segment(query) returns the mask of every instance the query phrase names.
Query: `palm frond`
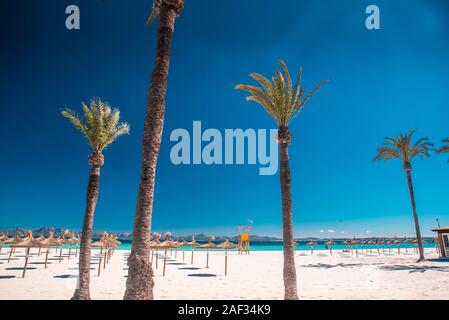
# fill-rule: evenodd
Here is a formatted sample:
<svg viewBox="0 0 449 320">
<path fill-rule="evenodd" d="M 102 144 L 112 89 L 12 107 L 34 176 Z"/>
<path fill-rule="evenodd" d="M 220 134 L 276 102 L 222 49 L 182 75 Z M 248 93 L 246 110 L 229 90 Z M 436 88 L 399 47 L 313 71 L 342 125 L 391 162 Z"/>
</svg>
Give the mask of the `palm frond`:
<svg viewBox="0 0 449 320">
<path fill-rule="evenodd" d="M 444 145 L 437 150 L 437 153 L 449 153 L 449 138 L 445 138 L 447 139 L 443 139 L 442 142 L 446 144 Z M 449 160 L 448 161 L 449 163 Z"/>
<path fill-rule="evenodd" d="M 117 109 L 112 109 L 108 103 L 98 98 L 90 100 L 89 107 L 82 101 L 82 105 L 85 120 L 78 116 L 72 111 L 68 109 L 61 110 L 61 114 L 65 117 L 78 129 L 79 129 L 86 138 L 93 151 L 100 152 L 117 139 L 121 135 L 129 133 L 129 125 L 125 123 L 119 123 L 120 115 L 120 111 Z"/>
<path fill-rule="evenodd" d="M 401 133 L 395 137 L 385 137 L 383 146 L 378 148 L 376 157 L 374 159 L 375 161 L 380 160 L 387 160 L 395 158 L 401 160 L 404 164 L 408 164 L 416 157 L 420 158 L 429 157 L 430 153 L 433 149 L 433 143 L 431 143 L 427 137 L 417 139 L 415 143 L 412 143 L 412 138 L 415 132 L 415 128 L 406 134 Z"/>
<path fill-rule="evenodd" d="M 288 68 L 284 61 L 279 60 L 280 70 L 277 70 L 271 80 L 257 73 L 250 74 L 250 77 L 258 82 L 262 89 L 254 86 L 239 84 L 234 89 L 244 90 L 251 94 L 247 99 L 259 103 L 266 110 L 279 126 L 287 126 L 316 91 L 323 85 L 328 82 L 327 80 L 321 82 L 316 86 L 304 97 L 305 87 L 301 86 L 302 70 L 302 66 L 299 70 L 297 79 L 294 86 Z"/>
</svg>

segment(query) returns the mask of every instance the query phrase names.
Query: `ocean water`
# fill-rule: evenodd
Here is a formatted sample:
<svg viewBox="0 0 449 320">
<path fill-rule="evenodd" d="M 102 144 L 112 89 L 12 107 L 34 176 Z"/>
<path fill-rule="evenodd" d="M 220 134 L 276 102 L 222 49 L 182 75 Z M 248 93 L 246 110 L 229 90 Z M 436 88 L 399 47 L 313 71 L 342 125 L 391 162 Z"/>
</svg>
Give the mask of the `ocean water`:
<svg viewBox="0 0 449 320">
<path fill-rule="evenodd" d="M 250 242 L 250 251 L 283 251 L 283 245 L 281 241 L 273 241 L 265 242 L 260 241 L 256 242 Z M 130 250 L 132 245 L 131 240 L 121 240 L 122 243 L 115 250 Z M 306 245 L 307 242 L 300 242 L 295 248 L 295 250 L 300 251 L 310 251 L 312 248 Z M 353 245 L 352 248 L 360 250 L 368 249 L 377 250 L 376 245 Z M 379 245 L 379 250 L 389 251 L 391 247 L 392 252 L 398 249 L 398 243 L 390 246 L 386 245 Z M 326 250 L 325 241 L 317 241 L 317 245 L 313 247 L 313 251 Z M 349 247 L 338 241 L 334 241 L 337 243 L 332 247 L 334 250 L 338 250 L 349 249 Z M 401 243 L 399 246 L 402 249 L 412 250 L 418 246 L 410 244 L 405 243 Z M 431 243 L 423 243 L 424 248 L 436 248 L 435 244 Z M 191 250 L 191 246 L 187 246 L 183 249 L 187 251 Z M 223 249 L 209 249 L 212 251 L 223 251 Z M 71 245 L 64 245 L 63 248 L 69 248 Z M 198 241 L 199 244 L 203 244 L 207 242 L 202 241 Z M 75 246 L 72 246 L 72 250 L 75 250 Z M 4 245 L 5 248 L 10 246 L 8 245 Z M 214 242 L 215 244 L 220 243 L 218 242 Z M 196 249 L 199 250 L 205 250 L 203 249 Z M 181 248 L 177 250 L 182 250 Z"/>
<path fill-rule="evenodd" d="M 283 251 L 283 246 L 282 242 L 278 241 L 271 241 L 269 242 L 254 242 L 250 243 L 250 251 Z M 131 250 L 131 240 L 122 240 L 122 244 L 116 249 L 121 250 Z M 307 246 L 305 241 L 304 243 L 299 243 L 295 248 L 295 250 L 300 251 L 311 250 L 311 247 Z M 324 244 L 325 241 L 318 241 L 316 246 L 312 250 L 326 250 L 326 246 Z M 349 247 L 343 244 L 336 241 L 337 244 L 333 246 L 333 250 L 349 249 Z M 411 249 L 416 248 L 416 245 L 401 243 L 400 248 L 406 249 Z M 354 245 L 353 248 L 363 249 L 368 248 L 369 250 L 370 246 L 368 245 Z M 423 248 L 435 248 L 435 244 L 431 243 L 425 243 Z M 383 247 L 385 251 L 389 249 L 388 245 L 383 246 L 379 244 L 379 248 L 381 251 Z M 391 250 L 397 250 L 398 246 L 397 244 L 391 246 Z M 191 250 L 191 247 L 186 246 L 183 250 Z M 372 245 L 372 250 L 377 250 L 376 245 Z M 198 241 L 201 245 L 206 242 Z M 223 250 L 221 249 L 210 249 L 213 250 Z"/>
</svg>

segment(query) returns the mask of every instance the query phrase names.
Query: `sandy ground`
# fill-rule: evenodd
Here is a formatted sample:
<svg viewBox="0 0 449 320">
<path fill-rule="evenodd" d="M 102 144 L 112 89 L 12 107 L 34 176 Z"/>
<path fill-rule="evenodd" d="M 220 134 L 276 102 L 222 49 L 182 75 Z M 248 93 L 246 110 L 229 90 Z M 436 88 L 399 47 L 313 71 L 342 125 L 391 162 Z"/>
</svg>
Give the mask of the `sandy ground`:
<svg viewBox="0 0 449 320">
<path fill-rule="evenodd" d="M 390 255 L 387 251 L 378 256 L 376 250 L 371 253 L 359 253 L 359 257 L 339 251 L 334 251 L 333 256 L 323 251 L 315 251 L 313 255 L 307 251 L 296 252 L 296 263 L 298 272 L 299 294 L 302 299 L 449 299 L 449 260 L 438 260 L 435 250 L 427 249 L 426 254 L 427 261 L 416 263 L 417 256 L 410 248 L 407 255 L 403 250 L 399 256 L 395 249 Z M 234 251 L 228 254 L 228 276 L 224 276 L 224 252 L 210 252 L 210 268 L 205 269 L 206 255 L 205 251 L 194 251 L 194 265 L 190 264 L 191 251 L 186 251 L 184 262 L 180 250 L 175 259 L 175 252 L 168 254 L 166 276 L 162 276 L 162 255 L 155 273 L 155 298 L 160 299 L 283 299 L 282 264 L 282 252 L 278 251 L 253 252 L 249 255 L 238 256 Z M 56 252 L 51 252 L 48 269 L 44 269 L 43 262 L 46 254 L 37 255 L 37 249 L 33 249 L 26 277 L 22 278 L 24 259 L 24 249 L 18 249 L 10 263 L 7 263 L 8 249 L 4 248 L 0 254 L 0 299 L 69 299 L 75 289 L 77 277 L 77 258 L 67 256 L 68 250 L 64 250 L 63 260 L 60 264 Z M 130 251 L 116 251 L 110 261 L 98 277 L 99 250 L 94 250 L 92 259 L 91 292 L 92 299 L 121 299 L 124 292 L 127 273 L 126 258 Z"/>
</svg>

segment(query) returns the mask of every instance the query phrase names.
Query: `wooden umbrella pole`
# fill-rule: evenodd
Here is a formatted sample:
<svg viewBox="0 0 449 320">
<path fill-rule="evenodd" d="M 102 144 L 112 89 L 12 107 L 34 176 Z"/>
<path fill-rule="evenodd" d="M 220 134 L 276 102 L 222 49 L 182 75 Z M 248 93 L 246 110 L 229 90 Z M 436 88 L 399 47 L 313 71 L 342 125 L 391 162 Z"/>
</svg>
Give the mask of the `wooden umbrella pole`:
<svg viewBox="0 0 449 320">
<path fill-rule="evenodd" d="M 156 269 L 158 269 L 158 250 L 156 247 Z"/>
<path fill-rule="evenodd" d="M 11 259 L 13 251 L 13 246 L 11 246 L 10 252 L 7 263 L 9 263 Z"/>
<path fill-rule="evenodd" d="M 78 249 L 78 245 L 75 245 L 75 257 L 77 257 Z"/>
<path fill-rule="evenodd" d="M 72 247 L 72 244 L 70 244 L 68 256 L 68 260 L 70 260 Z"/>
<path fill-rule="evenodd" d="M 22 278 L 26 277 L 25 276 L 25 275 L 27 268 L 28 261 L 29 257 L 30 250 L 29 246 L 26 250 L 25 262 L 24 266 L 23 275 L 22 273 Z"/>
<path fill-rule="evenodd" d="M 175 260 L 177 257 L 178 247 L 177 249 L 176 247 L 175 252 Z"/>
<path fill-rule="evenodd" d="M 185 254 L 184 247 L 182 247 L 183 261 L 185 261 Z"/>
<path fill-rule="evenodd" d="M 102 263 L 102 256 L 100 253 L 100 257 L 98 269 L 98 276 L 100 276 Z"/>
<path fill-rule="evenodd" d="M 193 264 L 194 258 L 194 246 L 192 246 L 191 259 L 191 264 Z"/>
<path fill-rule="evenodd" d="M 225 276 L 227 276 L 227 249 L 225 249 Z"/>
<path fill-rule="evenodd" d="M 332 257 L 332 245 L 330 248 L 330 254 Z"/>
<path fill-rule="evenodd" d="M 154 264 L 153 263 L 154 255 L 154 249 L 151 250 L 150 265 Z"/>
<path fill-rule="evenodd" d="M 41 252 L 41 248 L 39 246 L 38 252 L 38 256 L 40 256 Z"/>
<path fill-rule="evenodd" d="M 62 247 L 60 247 L 60 251 L 59 260 L 59 264 L 61 262 L 62 258 Z"/>
<path fill-rule="evenodd" d="M 167 249 L 168 248 L 165 248 L 164 255 L 164 259 L 163 272 L 163 276 L 165 276 L 166 265 Z"/>
<path fill-rule="evenodd" d="M 45 260 L 45 268 L 47 268 L 48 258 L 50 248 L 47 248 Z"/>
<path fill-rule="evenodd" d="M 209 262 L 209 248 L 207 248 L 207 257 L 206 264 L 206 268 L 209 268 L 208 264 Z"/>
<path fill-rule="evenodd" d="M 104 253 L 103 265 L 103 269 L 105 269 L 106 265 L 106 254 L 107 250 L 105 250 Z"/>
</svg>

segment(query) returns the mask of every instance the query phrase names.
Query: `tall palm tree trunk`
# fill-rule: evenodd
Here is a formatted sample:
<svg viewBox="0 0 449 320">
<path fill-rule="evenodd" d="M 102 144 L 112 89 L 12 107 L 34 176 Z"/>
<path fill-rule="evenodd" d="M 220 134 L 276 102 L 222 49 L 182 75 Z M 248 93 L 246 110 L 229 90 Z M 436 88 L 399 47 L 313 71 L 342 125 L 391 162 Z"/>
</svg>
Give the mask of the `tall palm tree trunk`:
<svg viewBox="0 0 449 320">
<path fill-rule="evenodd" d="M 425 260 L 423 247 L 422 240 L 418 218 L 416 210 L 415 198 L 414 194 L 413 183 L 411 173 L 411 166 L 410 164 L 406 164 L 405 169 L 407 177 L 408 184 L 411 201 L 412 208 L 416 234 L 417 241 L 419 254 L 419 260 Z"/>
<path fill-rule="evenodd" d="M 284 286 L 284 300 L 298 300 L 296 269 L 294 255 L 294 244 L 292 220 L 292 206 L 291 183 L 290 168 L 289 164 L 288 147 L 291 139 L 289 131 L 287 127 L 280 127 L 278 133 L 278 138 L 280 146 L 280 179 L 282 198 L 283 233 L 283 244 L 284 264 L 283 268 Z"/>
<path fill-rule="evenodd" d="M 95 207 L 96 207 L 99 191 L 99 187 L 100 169 L 104 162 L 104 156 L 100 153 L 94 153 L 90 156 L 89 161 L 91 168 L 87 190 L 86 205 L 83 227 L 80 245 L 79 266 L 79 272 L 78 285 L 71 300 L 90 300 L 90 291 L 89 287 L 90 281 L 91 246 L 92 233 Z"/>
<path fill-rule="evenodd" d="M 129 268 L 124 299 L 129 300 L 142 300 L 153 299 L 153 271 L 149 260 L 150 248 L 150 235 L 157 159 L 160 150 L 164 121 L 166 94 L 170 57 L 170 46 L 174 30 L 175 20 L 182 10 L 183 0 L 163 0 L 160 8 L 157 38 L 157 49 L 155 62 L 148 93 L 147 108 L 144 126 L 141 175 L 140 179 L 134 225 L 132 248 L 128 261 Z"/>
</svg>

